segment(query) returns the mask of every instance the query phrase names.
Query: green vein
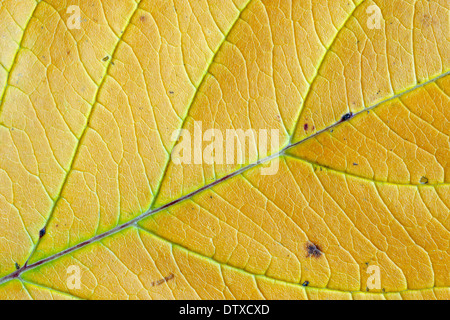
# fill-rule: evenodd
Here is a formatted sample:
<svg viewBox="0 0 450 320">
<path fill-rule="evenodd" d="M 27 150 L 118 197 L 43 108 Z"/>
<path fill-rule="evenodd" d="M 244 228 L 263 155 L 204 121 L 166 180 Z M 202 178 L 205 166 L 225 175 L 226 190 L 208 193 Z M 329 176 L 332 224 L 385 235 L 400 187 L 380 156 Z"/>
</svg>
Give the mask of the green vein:
<svg viewBox="0 0 450 320">
<path fill-rule="evenodd" d="M 136 225 L 141 220 L 151 215 L 155 214 L 173 206 L 198 194 L 205 190 L 209 189 L 222 182 L 228 180 L 245 172 L 259 165 L 285 155 L 286 151 L 307 141 L 328 130 L 341 124 L 341 122 L 338 122 L 333 125 L 314 134 L 301 141 L 289 145 L 277 153 L 238 170 L 221 179 L 215 181 L 167 204 L 157 208 L 149 210 L 131 220 L 108 231 L 93 237 L 92 238 L 60 252 L 38 261 L 30 265 L 25 265 L 20 269 L 0 279 L 0 284 L 4 283 L 18 276 L 25 271 L 30 270 L 43 264 L 56 259 L 69 253 L 84 247 L 118 232 L 132 225 Z M 379 103 L 369 107 L 370 110 L 382 104 L 397 98 L 426 85 L 437 81 L 450 73 L 450 71 L 430 80 L 422 83 L 399 94 L 393 97 L 390 97 Z M 360 112 L 361 113 L 368 111 L 366 109 Z"/>
<path fill-rule="evenodd" d="M 319 72 L 330 50 L 333 46 L 347 23 L 352 18 L 354 13 L 366 0 L 362 0 L 359 4 L 355 5 L 355 7 L 347 18 L 342 24 L 336 33 L 330 44 L 326 49 L 326 51 L 321 59 L 317 68 L 305 97 L 303 101 L 303 104 L 298 113 L 296 124 L 293 128 L 293 133 L 290 139 L 290 143 L 293 143 L 292 139 L 293 139 L 300 120 L 304 110 L 304 106 L 305 106 L 310 94 L 311 94 L 313 85 L 319 75 Z"/>
<path fill-rule="evenodd" d="M 351 177 L 365 181 L 383 185 L 403 186 L 405 187 L 428 188 L 434 188 L 444 186 L 450 186 L 450 183 L 445 183 L 447 182 L 442 183 L 430 184 L 421 184 L 401 183 L 386 181 L 372 179 L 347 172 L 342 171 L 323 165 L 307 160 L 295 155 L 289 153 L 284 155 L 285 157 L 292 158 L 298 161 L 304 162 L 306 164 L 310 165 L 314 168 L 315 167 L 319 167 L 324 169 L 324 171 L 334 172 L 334 173 Z"/>
<path fill-rule="evenodd" d="M 420 292 L 439 289 L 449 289 L 450 287 L 435 287 L 416 289 L 408 289 L 396 291 L 376 292 L 357 290 L 342 290 L 325 287 L 304 286 L 299 282 L 292 282 L 285 280 L 279 279 L 263 274 L 255 274 L 238 267 L 217 261 L 212 258 L 195 251 L 180 244 L 174 244 L 167 239 L 148 230 L 138 225 L 134 225 L 122 230 L 122 233 L 129 232 L 142 232 L 153 238 L 155 238 L 170 244 L 171 248 L 177 248 L 209 263 L 220 266 L 220 268 L 225 268 L 254 277 L 257 279 L 264 279 L 272 282 L 272 281 L 280 284 L 292 286 L 300 290 L 304 290 L 308 297 L 308 291 L 319 290 L 323 292 L 327 292 L 346 293 L 352 295 L 354 294 L 386 295 L 398 294 L 410 292 Z M 63 294 L 69 294 L 65 292 L 55 289 L 26 280 L 20 279 L 21 281 L 28 282 L 34 285 L 42 287 Z M 103 245 L 99 238 L 95 243 L 91 243 L 91 245 Z M 52 261 L 46 261 L 46 263 L 39 266 L 39 267 L 43 267 Z M 121 263 L 120 258 L 114 257 Z M 145 244 L 142 244 L 143 248 L 146 250 Z M 227 287 L 228 285 L 224 282 Z M 77 297 L 83 299 L 85 298 Z"/>
<path fill-rule="evenodd" d="M 134 228 L 136 228 L 145 232 L 154 237 L 162 240 L 171 244 L 171 246 L 176 247 L 188 252 L 193 255 L 217 265 L 224 267 L 259 278 L 264 278 L 273 281 L 297 287 L 300 289 L 311 290 L 311 289 L 328 291 L 333 292 L 354 294 L 358 293 L 367 294 L 375 294 L 380 295 L 393 294 L 407 292 L 413 292 L 430 290 L 439 289 L 449 289 L 450 287 L 434 287 L 418 289 L 408 289 L 397 291 L 391 291 L 383 293 L 379 292 L 369 292 L 356 290 L 352 291 L 348 290 L 341 290 L 324 287 L 317 287 L 309 286 L 305 287 L 298 283 L 274 278 L 266 275 L 260 274 L 254 274 L 240 268 L 219 262 L 213 259 L 186 247 L 179 244 L 175 244 L 171 242 L 167 239 L 148 230 L 138 225 Z"/>
<path fill-rule="evenodd" d="M 92 238 L 89 240 L 71 248 L 42 260 L 30 266 L 25 266 L 15 274 L 20 275 L 23 271 L 30 270 L 42 264 L 41 262 L 47 263 L 64 255 L 120 231 L 150 215 L 172 206 L 173 205 L 181 200 L 185 200 L 202 191 L 208 189 L 221 182 L 239 174 L 262 163 L 266 162 L 278 157 L 283 156 L 285 151 L 298 145 L 314 137 L 327 130 L 340 124 L 339 122 L 338 122 L 296 143 L 292 143 L 276 154 L 261 160 L 254 164 L 248 166 L 231 174 L 224 179 L 216 181 L 197 190 L 185 196 L 171 202 L 165 206 L 152 210 L 153 204 L 150 206 L 150 210 L 142 214 L 126 224 L 123 224 L 109 231 Z M 222 41 L 218 49 L 213 56 L 208 66 L 207 70 L 203 76 L 191 101 L 187 110 L 187 114 L 183 121 L 182 126 L 183 127 L 192 105 L 195 100 L 200 88 L 203 83 L 216 56 L 234 26 L 251 1 L 250 0 L 239 14 L 238 18 L 234 21 L 227 34 Z M 372 106 L 369 109 L 373 109 L 382 104 L 402 96 L 405 94 L 437 80 L 449 74 L 449 71 L 433 79 L 417 85 Z M 75 154 L 72 160 L 68 171 L 63 182 L 58 196 L 54 203 L 47 224 L 50 219 L 56 207 L 57 202 L 60 200 L 62 191 L 67 181 L 68 176 L 76 157 L 80 145 L 82 141 L 87 128 L 87 125 L 83 131 L 75 150 Z M 99 93 L 107 76 L 111 63 L 121 39 L 122 36 L 120 36 L 107 67 L 106 71 L 97 91 L 93 105 L 88 115 L 88 121 L 90 117 Z M 316 74 L 313 79 L 310 87 L 306 95 L 307 98 L 311 91 L 312 84 L 313 84 L 328 52 L 328 48 L 321 61 Z M 438 287 L 415 290 L 407 290 L 391 293 L 399 293 L 408 291 L 421 291 L 437 289 Z M 364 0 L 356 6 L 344 24 L 353 16 L 353 12 L 364 2 Z M 138 3 L 126 27 L 128 27 L 139 5 Z M 9 280 L 9 276 L 5 276 L 4 278 L 0 278 L 0 283 L 4 283 L 4 280 Z M 341 28 L 333 40 L 329 48 L 331 48 L 342 28 Z M 302 107 L 297 120 L 297 126 L 303 110 Z M 167 161 L 163 176 L 164 178 L 168 165 L 170 161 Z M 347 292 L 323 288 L 315 288 L 320 289 L 342 292 Z M 153 201 L 155 200 L 161 186 L 161 182 Z M 368 111 L 368 109 L 365 109 L 356 115 Z M 138 227 L 140 229 L 150 233 L 148 230 Z M 16 54 L 15 59 L 17 58 L 20 47 Z M 338 171 L 337 172 L 347 175 L 347 173 Z M 359 293 L 359 291 L 349 292 L 350 293 Z M 237 269 L 241 272 L 247 272 L 240 269 Z M 172 244 L 172 245 L 181 247 L 180 245 Z M 35 247 L 36 250 L 39 240 Z M 208 258 L 201 255 L 200 256 L 204 258 Z M 221 264 L 212 259 L 216 263 Z M 23 32 L 25 33 L 26 26 Z M 3 95 L 6 91 L 6 88 L 3 93 Z M 1 111 L 1 104 L 0 106 L 0 113 Z M 362 291 L 361 291 L 361 293 L 367 293 Z M 306 161 L 304 159 L 299 160 Z M 167 239 L 161 238 L 167 241 Z M 374 181 L 369 179 L 367 180 Z"/>
<path fill-rule="evenodd" d="M 74 154 L 72 158 L 68 169 L 66 173 L 60 189 L 51 209 L 50 213 L 47 219 L 45 227 L 46 228 L 54 213 L 60 200 L 65 186 L 78 154 L 79 148 L 82 142 L 87 131 L 88 125 L 90 118 L 93 113 L 100 92 L 104 84 L 106 79 L 114 57 L 120 42 L 121 42 L 122 38 L 126 31 L 139 7 L 140 1 L 139 1 L 133 11 L 123 31 L 120 35 L 114 48 L 105 71 L 103 75 L 101 83 L 99 85 L 91 107 L 86 119 L 86 125 L 83 130 L 79 140 L 74 150 Z M 25 264 L 25 267 L 31 257 L 32 257 L 40 242 L 39 238 Z"/>
<path fill-rule="evenodd" d="M 44 290 L 51 292 L 57 293 L 64 296 L 67 296 L 68 298 L 83 299 L 83 298 L 77 296 L 70 293 L 45 286 L 28 280 L 20 279 L 19 280 L 27 291 L 30 296 L 33 300 L 36 300 L 28 290 L 26 287 L 28 285 L 32 287 L 33 286 L 38 288 Z"/>
<path fill-rule="evenodd" d="M 215 59 L 217 55 L 221 50 L 221 49 L 229 35 L 234 28 L 236 24 L 240 19 L 243 13 L 247 8 L 252 1 L 253 0 L 249 0 L 240 12 L 236 19 L 232 23 L 228 31 L 224 36 L 217 49 L 211 58 L 209 62 L 205 72 L 202 77 L 190 102 L 189 102 L 188 106 L 186 110 L 186 115 L 183 120 L 180 129 L 183 129 L 186 121 L 189 116 L 190 111 L 192 106 L 196 99 L 201 87 L 204 82 Z M 173 150 L 175 146 L 176 142 L 174 142 L 164 169 L 153 199 L 149 209 L 153 208 L 159 194 L 164 178 L 166 175 L 170 162 Z M 179 140 L 181 134 L 181 130 L 179 137 L 175 141 Z"/>
</svg>

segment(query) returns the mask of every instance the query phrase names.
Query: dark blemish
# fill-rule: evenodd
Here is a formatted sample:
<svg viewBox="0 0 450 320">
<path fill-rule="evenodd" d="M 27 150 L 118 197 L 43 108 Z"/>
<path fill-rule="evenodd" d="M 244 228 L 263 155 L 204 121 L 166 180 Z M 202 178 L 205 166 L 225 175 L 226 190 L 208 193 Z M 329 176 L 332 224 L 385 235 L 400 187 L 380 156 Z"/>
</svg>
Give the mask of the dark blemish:
<svg viewBox="0 0 450 320">
<path fill-rule="evenodd" d="M 301 285 L 305 287 L 309 285 L 309 281 L 306 281 Z"/>
<path fill-rule="evenodd" d="M 43 228 L 39 231 L 39 237 L 41 238 L 45 235 L 46 231 L 46 228 L 45 227 Z"/>
<path fill-rule="evenodd" d="M 418 181 L 422 184 L 428 184 L 429 181 L 427 177 L 424 176 Z"/>
<path fill-rule="evenodd" d="M 366 289 L 367 293 L 369 290 L 369 288 L 367 286 Z"/>
<path fill-rule="evenodd" d="M 385 293 L 386 292 L 385 288 L 382 288 L 382 292 Z"/>
<path fill-rule="evenodd" d="M 310 241 L 308 241 L 306 245 L 307 255 L 307 257 L 311 257 L 318 258 L 322 255 L 322 252 L 320 247 L 314 243 Z"/>
<path fill-rule="evenodd" d="M 214 196 L 210 196 L 211 200 L 213 197 Z"/>
<path fill-rule="evenodd" d="M 70 50 L 67 50 L 67 55 L 71 54 L 70 53 Z"/>
<path fill-rule="evenodd" d="M 169 94 L 174 94 L 174 91 L 169 91 Z"/>
<path fill-rule="evenodd" d="M 353 163 L 354 166 L 358 166 L 358 163 Z"/>
<path fill-rule="evenodd" d="M 146 17 L 145 19 L 145 16 L 141 16 L 140 19 L 140 21 L 145 21 Z"/>
<path fill-rule="evenodd" d="M 304 130 L 307 131 L 309 126 L 308 126 L 307 122 L 304 126 Z"/>
<path fill-rule="evenodd" d="M 18 271 L 20 269 L 20 265 L 16 262 L 15 263 L 15 267 Z"/>
<path fill-rule="evenodd" d="M 111 65 L 115 65 L 114 61 L 111 61 Z"/>
<path fill-rule="evenodd" d="M 105 56 L 102 60 L 103 62 L 104 60 L 104 62 L 109 60 L 109 56 Z"/>
<path fill-rule="evenodd" d="M 150 284 L 153 286 L 158 286 L 174 278 L 174 274 L 172 273 L 169 274 L 169 275 L 162 279 L 155 281 L 154 281 Z"/>
<path fill-rule="evenodd" d="M 352 118 L 353 117 L 353 113 L 351 112 L 348 113 L 342 116 L 341 121 L 343 121 L 341 122 L 346 121 Z"/>
</svg>

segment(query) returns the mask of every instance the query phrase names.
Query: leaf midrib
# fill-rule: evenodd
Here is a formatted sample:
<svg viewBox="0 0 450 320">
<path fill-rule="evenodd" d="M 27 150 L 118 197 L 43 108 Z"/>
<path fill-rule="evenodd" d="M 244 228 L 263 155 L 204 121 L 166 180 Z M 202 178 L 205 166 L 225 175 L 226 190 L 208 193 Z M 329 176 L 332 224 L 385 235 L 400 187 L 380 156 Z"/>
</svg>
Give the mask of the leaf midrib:
<svg viewBox="0 0 450 320">
<path fill-rule="evenodd" d="M 150 209 L 132 220 L 67 249 L 36 262 L 30 265 L 26 264 L 20 269 L 0 279 L 0 285 L 14 278 L 19 278 L 22 273 L 65 255 L 76 250 L 121 231 L 126 228 L 133 225 L 137 228 L 137 223 L 143 219 L 158 212 L 162 211 L 199 193 L 225 181 L 261 164 L 285 155 L 286 151 L 299 145 L 343 123 L 339 121 L 299 141 L 291 143 L 278 152 L 229 174 L 186 195 L 170 202 L 160 207 L 152 209 L 162 183 L 160 183 Z M 249 0 L 233 23 L 212 57 L 205 73 L 197 86 L 196 91 L 188 106 L 181 128 L 182 129 L 199 90 L 202 85 L 217 54 L 243 13 L 253 0 Z M 402 92 L 385 99 L 370 107 L 366 108 L 355 114 L 355 117 L 362 113 L 375 108 L 382 104 L 398 98 L 410 92 L 434 82 L 450 74 L 448 71 L 432 79 L 414 86 Z M 126 26 L 124 31 L 120 36 L 115 46 L 102 80 L 99 86 L 91 109 L 87 118 L 87 123 L 92 113 L 99 93 L 108 74 L 112 59 L 125 32 L 140 5 L 140 0 L 136 6 Z M 47 221 L 46 225 L 49 223 L 68 177 L 85 133 L 88 126 L 83 129 L 82 134 L 75 149 L 73 158 L 55 202 Z M 304 99 L 304 104 L 316 79 L 322 64 L 330 49 L 338 37 L 342 29 L 342 26 L 337 32 L 322 58 Z M 352 11 L 342 25 L 345 26 L 356 10 L 366 0 L 362 0 Z M 357 293 L 362 291 L 349 291 L 324 288 L 314 288 L 342 292 Z M 394 293 L 400 293 L 406 291 L 419 291 L 428 290 L 434 288 L 424 288 L 426 289 L 398 291 Z M 297 126 L 304 108 L 300 108 L 296 127 L 295 125 L 294 131 Z M 39 243 L 39 238 L 34 248 L 27 261 L 31 258 Z M 27 26 L 39 4 L 39 0 L 27 24 Z M 281 280 L 273 279 L 274 280 L 297 285 L 297 284 Z M 348 175 L 348 173 L 337 170 L 332 170 L 343 174 Z M 167 161 L 164 172 L 166 172 L 170 161 Z M 14 64 L 20 50 L 20 47 L 14 59 Z M 21 41 L 23 39 L 26 28 L 25 26 Z M 234 268 L 240 271 L 248 273 L 245 270 Z M 248 274 L 258 277 L 261 275 Z M 6 86 L 3 93 L 6 94 Z M 317 163 L 317 166 L 323 167 Z M 214 262 L 224 265 L 216 261 Z M 232 268 L 235 267 L 225 265 Z M 359 178 L 365 178 L 357 176 Z"/>
<path fill-rule="evenodd" d="M 53 201 L 53 205 L 51 209 L 45 224 L 44 228 L 48 228 L 47 227 L 57 207 L 57 205 L 62 197 L 62 193 L 67 182 L 78 154 L 79 149 L 83 141 L 85 135 L 89 126 L 88 124 L 96 106 L 99 94 L 108 75 L 109 70 L 112 64 L 112 61 L 123 37 L 131 23 L 131 21 L 138 10 L 141 0 L 139 0 L 136 5 L 123 31 L 119 36 L 115 45 L 113 51 L 109 60 L 106 68 L 103 74 L 102 80 L 98 86 L 96 93 L 94 97 L 92 105 L 86 118 L 86 126 L 84 127 L 76 146 L 75 145 L 74 153 L 61 185 L 55 200 Z M 32 257 L 40 242 L 41 238 L 39 238 L 36 243 L 33 247 L 30 254 L 25 262 L 24 267 L 27 266 L 29 259 Z M 39 4 L 38 4 L 35 9 L 37 8 Z M 20 271 L 21 269 L 17 270 Z"/>
<path fill-rule="evenodd" d="M 311 135 L 302 140 L 287 146 L 275 154 L 274 154 L 242 168 L 196 190 L 155 209 L 151 209 L 131 220 L 108 231 L 93 237 L 72 247 L 66 249 L 60 252 L 29 265 L 25 264 L 22 268 L 0 279 L 0 284 L 4 283 L 12 279 L 17 278 L 24 272 L 30 270 L 88 245 L 118 232 L 132 225 L 137 226 L 138 222 L 147 217 L 169 208 L 200 193 L 236 176 L 257 166 L 283 156 L 287 150 L 291 149 L 343 123 L 345 122 L 338 121 L 334 124 Z M 355 114 L 354 118 L 361 114 L 373 109 L 388 102 L 401 97 L 406 94 L 436 81 L 450 74 L 450 70 L 440 75 L 425 82 L 419 84 L 398 94 L 388 98 L 370 107 L 366 108 Z M 347 173 L 336 170 L 334 171 L 347 175 Z M 318 167 L 324 167 L 322 166 L 317 164 Z"/>
</svg>

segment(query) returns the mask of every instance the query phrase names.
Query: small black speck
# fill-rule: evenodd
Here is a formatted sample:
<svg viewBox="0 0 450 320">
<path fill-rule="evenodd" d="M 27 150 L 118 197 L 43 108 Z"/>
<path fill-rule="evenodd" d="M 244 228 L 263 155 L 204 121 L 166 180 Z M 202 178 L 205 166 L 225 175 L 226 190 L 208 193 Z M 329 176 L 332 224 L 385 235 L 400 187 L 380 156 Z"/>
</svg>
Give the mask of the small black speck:
<svg viewBox="0 0 450 320">
<path fill-rule="evenodd" d="M 102 60 L 103 61 L 108 61 L 109 60 L 109 56 L 105 56 Z"/>
<path fill-rule="evenodd" d="M 45 235 L 46 231 L 45 227 L 43 228 L 39 231 L 39 237 L 41 238 Z"/>
<path fill-rule="evenodd" d="M 15 263 L 15 267 L 17 270 L 20 269 L 20 265 L 16 262 Z"/>
<path fill-rule="evenodd" d="M 169 91 L 169 94 L 174 94 L 174 91 Z"/>
<path fill-rule="evenodd" d="M 353 113 L 351 112 L 348 113 L 342 116 L 341 121 L 346 121 L 352 118 L 353 117 Z"/>
<path fill-rule="evenodd" d="M 353 163 L 354 166 L 358 166 L 358 163 Z"/>
<path fill-rule="evenodd" d="M 301 285 L 305 287 L 309 285 L 309 281 L 306 281 Z"/>
</svg>

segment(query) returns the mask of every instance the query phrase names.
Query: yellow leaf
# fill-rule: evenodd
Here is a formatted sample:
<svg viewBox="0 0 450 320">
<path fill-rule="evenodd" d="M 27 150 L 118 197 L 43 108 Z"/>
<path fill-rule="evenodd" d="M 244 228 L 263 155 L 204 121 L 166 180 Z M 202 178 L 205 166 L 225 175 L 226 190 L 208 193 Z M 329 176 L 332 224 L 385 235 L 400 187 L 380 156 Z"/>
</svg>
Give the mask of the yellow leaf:
<svg viewBox="0 0 450 320">
<path fill-rule="evenodd" d="M 0 299 L 450 299 L 450 4 L 443 0 L 340 0 L 328 1 L 262 0 L 217 1 L 159 0 L 82 0 L 74 8 L 59 0 L 2 0 L 0 10 Z M 207 163 L 198 153 L 195 137 L 213 129 L 224 135 L 229 130 L 276 132 L 265 145 L 237 136 L 246 153 L 241 160 L 237 151 L 221 163 Z M 192 148 L 191 162 L 179 164 L 175 157 Z"/>
</svg>

